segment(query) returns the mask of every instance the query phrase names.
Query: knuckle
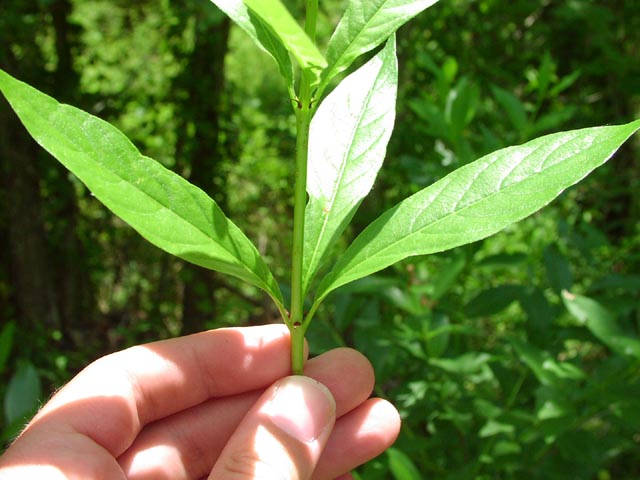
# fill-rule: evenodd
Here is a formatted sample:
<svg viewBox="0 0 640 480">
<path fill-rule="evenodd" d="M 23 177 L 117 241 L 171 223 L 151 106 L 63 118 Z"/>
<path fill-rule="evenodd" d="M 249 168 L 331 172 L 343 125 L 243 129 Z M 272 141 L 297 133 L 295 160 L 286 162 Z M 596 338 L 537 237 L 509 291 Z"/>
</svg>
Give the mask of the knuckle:
<svg viewBox="0 0 640 480">
<path fill-rule="evenodd" d="M 245 479 L 258 480 L 290 480 L 291 476 L 280 467 L 258 456 L 256 452 L 248 451 L 240 451 L 232 454 L 227 457 L 224 463 L 224 469 L 231 478 L 241 480 Z"/>
</svg>

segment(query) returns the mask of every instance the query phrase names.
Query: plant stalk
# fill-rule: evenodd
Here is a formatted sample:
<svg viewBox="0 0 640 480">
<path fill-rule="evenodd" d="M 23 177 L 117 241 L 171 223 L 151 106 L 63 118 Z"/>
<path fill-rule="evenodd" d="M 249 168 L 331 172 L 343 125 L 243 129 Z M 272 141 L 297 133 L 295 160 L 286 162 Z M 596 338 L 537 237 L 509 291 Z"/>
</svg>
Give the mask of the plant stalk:
<svg viewBox="0 0 640 480">
<path fill-rule="evenodd" d="M 308 144 L 310 117 L 309 100 L 301 96 L 304 90 L 301 86 L 301 92 L 296 113 L 297 134 L 296 147 L 296 164 L 294 194 L 294 210 L 293 243 L 291 278 L 291 305 L 289 323 L 291 334 L 292 369 L 294 374 L 301 374 L 304 362 L 303 354 L 304 332 L 303 326 L 304 314 L 304 294 L 302 287 L 303 273 L 304 235 L 306 196 L 306 188 Z"/>
<path fill-rule="evenodd" d="M 307 199 L 306 191 L 309 132 L 312 113 L 312 96 L 311 87 L 312 77 L 310 72 L 302 71 L 300 79 L 300 87 L 295 109 L 297 133 L 296 144 L 294 198 L 293 240 L 291 278 L 291 304 L 289 322 L 289 326 L 291 333 L 291 350 L 292 372 L 296 374 L 302 374 L 304 365 L 304 334 L 306 330 L 304 323 L 304 294 L 302 286 L 303 278 L 305 211 Z M 307 0 L 305 31 L 311 40 L 315 41 L 316 22 L 318 7 L 318 0 Z"/>
</svg>

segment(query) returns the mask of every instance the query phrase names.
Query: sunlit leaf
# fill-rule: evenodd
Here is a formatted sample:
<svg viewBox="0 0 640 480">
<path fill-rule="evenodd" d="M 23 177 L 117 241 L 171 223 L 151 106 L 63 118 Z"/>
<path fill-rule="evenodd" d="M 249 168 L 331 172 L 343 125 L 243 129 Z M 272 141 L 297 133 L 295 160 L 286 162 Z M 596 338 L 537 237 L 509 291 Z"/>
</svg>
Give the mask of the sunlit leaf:
<svg viewBox="0 0 640 480">
<path fill-rule="evenodd" d="M 294 77 L 293 68 L 289 54 L 287 49 L 281 40 L 262 18 L 256 15 L 251 15 L 245 3 L 241 0 L 210 0 L 246 33 L 249 35 L 258 46 L 272 56 L 278 65 L 281 74 L 285 79 L 290 91 L 293 91 Z"/>
<path fill-rule="evenodd" d="M 351 0 L 346 10 L 329 42 L 326 54 L 328 65 L 321 78 L 320 91 L 324 90 L 332 78 L 349 67 L 356 58 L 380 45 L 401 26 L 415 16 L 439 0 Z"/>
<path fill-rule="evenodd" d="M 310 129 L 307 190 L 309 194 L 309 201 L 305 215 L 304 289 L 306 289 L 329 251 L 348 224 L 361 202 L 371 189 L 385 156 L 387 144 L 393 130 L 397 84 L 397 63 L 395 53 L 395 38 L 392 37 L 385 48 L 362 67 L 345 79 L 325 100 L 315 114 Z"/>
<path fill-rule="evenodd" d="M 279 38 L 282 44 L 297 61 L 302 69 L 312 73 L 317 77 L 327 64 L 325 58 L 314 43 L 291 15 L 285 6 L 278 0 L 243 0 L 250 11 L 250 18 L 257 17 L 259 25 L 265 25 L 270 29 L 272 34 Z"/>
<path fill-rule="evenodd" d="M 240 278 L 265 290 L 281 305 L 281 296 L 278 286 L 256 248 L 206 193 L 152 159 L 141 155 L 132 143 L 119 130 L 102 120 L 74 107 L 62 104 L 0 70 L 0 88 L 29 132 L 39 144 L 79 178 L 100 201 L 152 243 L 170 253 L 195 264 Z"/>
<path fill-rule="evenodd" d="M 439 252 L 482 239 L 533 213 L 546 205 L 566 189 L 579 181 L 594 169 L 606 162 L 625 141 L 640 128 L 640 119 L 625 125 L 587 128 L 544 136 L 520 146 L 503 149 L 488 155 L 459 169 L 403 201 L 379 217 L 359 235 L 320 285 L 318 295 L 319 300 L 339 286 L 380 270 L 410 256 Z"/>
</svg>

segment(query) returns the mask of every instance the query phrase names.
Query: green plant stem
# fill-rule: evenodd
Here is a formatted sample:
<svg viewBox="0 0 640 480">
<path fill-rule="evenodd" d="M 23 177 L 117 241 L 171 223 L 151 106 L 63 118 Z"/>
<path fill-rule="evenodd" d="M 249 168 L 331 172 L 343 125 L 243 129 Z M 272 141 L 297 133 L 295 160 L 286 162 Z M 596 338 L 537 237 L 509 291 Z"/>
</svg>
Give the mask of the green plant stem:
<svg viewBox="0 0 640 480">
<path fill-rule="evenodd" d="M 291 365 L 292 373 L 296 375 L 302 375 L 304 370 L 305 355 L 304 354 L 304 337 L 306 329 L 302 326 L 294 326 L 290 328 L 291 336 Z"/>
<path fill-rule="evenodd" d="M 304 300 L 304 295 L 302 287 L 304 242 L 304 224 L 306 200 L 306 185 L 309 125 L 310 121 L 309 100 L 304 103 L 302 95 L 303 89 L 302 87 L 298 108 L 296 112 L 297 126 L 296 159 L 296 165 L 294 195 L 294 211 L 293 244 L 291 278 L 291 306 L 289 324 L 292 336 L 292 369 L 294 374 L 301 374 L 304 361 L 302 356 L 304 337 L 304 330 L 302 326 L 304 314 L 303 310 Z"/>
<path fill-rule="evenodd" d="M 297 130 L 295 172 L 294 201 L 294 214 L 291 283 L 291 305 L 289 323 L 291 334 L 291 348 L 292 370 L 294 374 L 302 374 L 304 365 L 304 334 L 306 330 L 304 323 L 303 261 L 304 249 L 305 208 L 307 200 L 306 189 L 309 133 L 312 111 L 311 75 L 306 70 L 301 73 L 299 94 L 296 103 L 296 124 Z M 318 0 L 308 0 L 307 5 L 305 31 L 310 38 L 315 41 L 316 22 L 318 6 Z"/>
<path fill-rule="evenodd" d="M 318 0 L 307 0 L 306 11 L 305 31 L 311 40 L 315 42 L 316 28 L 317 20 L 318 4 Z"/>
</svg>

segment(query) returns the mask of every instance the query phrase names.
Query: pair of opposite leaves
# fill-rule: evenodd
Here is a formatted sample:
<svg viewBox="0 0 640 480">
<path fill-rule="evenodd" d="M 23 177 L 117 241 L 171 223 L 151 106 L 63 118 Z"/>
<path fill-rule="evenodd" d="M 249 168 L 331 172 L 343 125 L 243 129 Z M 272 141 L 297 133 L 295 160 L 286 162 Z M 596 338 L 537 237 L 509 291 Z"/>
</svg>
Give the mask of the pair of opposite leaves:
<svg viewBox="0 0 640 480">
<path fill-rule="evenodd" d="M 380 270 L 407 257 L 437 252 L 482 239 L 538 210 L 610 158 L 625 141 L 640 128 L 640 120 L 624 125 L 591 128 L 548 135 L 519 146 L 496 151 L 459 169 L 403 201 L 380 216 L 356 238 L 318 286 L 314 306 L 340 286 Z M 117 128 L 72 106 L 65 105 L 0 71 L 0 88 L 34 139 L 83 181 L 91 192 L 104 204 L 156 246 L 190 262 L 238 277 L 267 291 L 286 319 L 285 308 L 278 285 L 253 244 L 225 215 L 207 194 L 150 158 L 142 155 Z M 435 1 L 378 1 L 352 1 L 329 44 L 326 67 L 318 67 L 318 58 L 289 26 L 281 30 L 288 33 L 270 50 L 287 80 L 288 67 L 279 50 L 287 46 L 303 68 L 317 72 L 319 93 L 336 74 L 346 69 L 357 56 L 378 46 L 391 35 L 385 47 L 362 67 L 343 80 L 321 104 L 312 120 L 309 147 L 309 199 L 305 227 L 304 290 L 308 289 L 336 241 L 371 188 L 383 160 L 394 122 L 397 66 L 393 33 L 400 25 Z M 212 0 L 260 44 L 279 27 L 252 16 L 241 1 Z M 354 22 L 349 16 L 363 15 L 384 20 L 396 3 L 404 6 L 395 22 L 387 22 L 393 30 L 381 38 L 379 32 L 368 35 L 362 23 Z M 272 2 L 252 0 L 245 3 L 260 5 Z"/>
</svg>

